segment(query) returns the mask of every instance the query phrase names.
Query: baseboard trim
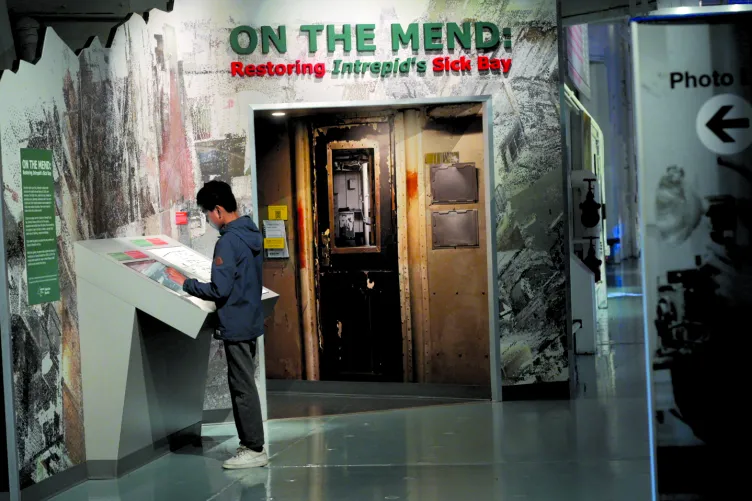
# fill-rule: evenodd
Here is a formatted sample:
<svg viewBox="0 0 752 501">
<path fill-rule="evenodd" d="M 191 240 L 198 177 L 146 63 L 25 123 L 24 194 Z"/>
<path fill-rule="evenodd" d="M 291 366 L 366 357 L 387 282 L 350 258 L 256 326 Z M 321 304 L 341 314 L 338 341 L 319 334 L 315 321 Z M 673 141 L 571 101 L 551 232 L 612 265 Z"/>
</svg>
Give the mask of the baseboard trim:
<svg viewBox="0 0 752 501">
<path fill-rule="evenodd" d="M 570 384 L 567 380 L 562 382 L 540 383 L 513 385 L 507 385 L 503 386 L 501 391 L 502 401 L 541 400 L 570 400 L 571 396 L 570 391 Z"/>
<path fill-rule="evenodd" d="M 386 397 L 441 398 L 476 400 L 491 400 L 491 386 L 451 385 L 416 383 L 347 382 L 329 381 L 269 380 L 267 383 L 267 392 L 280 393 L 295 393 L 357 396 Z"/>
<path fill-rule="evenodd" d="M 101 480 L 119 478 L 163 456 L 169 452 L 173 452 L 200 439 L 201 435 L 201 421 L 157 441 L 150 445 L 116 460 L 92 460 L 86 462 L 88 479 L 95 480 Z"/>
<path fill-rule="evenodd" d="M 81 483 L 88 480 L 107 480 L 121 477 L 151 462 L 168 453 L 200 440 L 202 423 L 199 422 L 117 460 L 95 460 L 82 463 L 22 490 L 21 495 L 22 501 L 44 501 L 72 488 Z M 4 499 L 0 493 L 0 501 Z"/>
<path fill-rule="evenodd" d="M 21 491 L 21 497 L 22 501 L 42 501 L 48 499 L 57 495 L 64 491 L 68 490 L 87 480 L 87 467 L 85 462 L 74 466 L 62 472 L 26 488 Z"/>
</svg>

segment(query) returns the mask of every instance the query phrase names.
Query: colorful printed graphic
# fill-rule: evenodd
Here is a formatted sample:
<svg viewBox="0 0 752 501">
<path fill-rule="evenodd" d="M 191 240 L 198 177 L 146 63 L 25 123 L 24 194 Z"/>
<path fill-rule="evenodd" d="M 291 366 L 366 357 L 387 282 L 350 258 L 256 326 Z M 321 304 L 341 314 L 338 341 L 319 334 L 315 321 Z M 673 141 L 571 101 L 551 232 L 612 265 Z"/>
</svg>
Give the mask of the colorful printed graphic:
<svg viewBox="0 0 752 501">
<path fill-rule="evenodd" d="M 149 260 L 145 261 L 140 261 L 125 263 L 125 266 L 146 276 L 152 280 L 181 295 L 185 295 L 180 285 L 173 281 L 168 271 L 168 267 L 162 263 L 154 260 Z"/>
<path fill-rule="evenodd" d="M 126 251 L 125 254 L 131 258 L 134 259 L 144 259 L 148 258 L 148 255 L 140 251 Z"/>
</svg>

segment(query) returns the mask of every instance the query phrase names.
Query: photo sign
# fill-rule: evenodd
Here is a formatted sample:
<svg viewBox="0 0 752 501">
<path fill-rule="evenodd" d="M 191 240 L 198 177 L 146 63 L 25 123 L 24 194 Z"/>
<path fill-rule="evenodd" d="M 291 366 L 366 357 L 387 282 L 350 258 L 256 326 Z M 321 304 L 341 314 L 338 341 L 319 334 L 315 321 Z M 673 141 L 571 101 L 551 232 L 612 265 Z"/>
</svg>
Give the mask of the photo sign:
<svg viewBox="0 0 752 501">
<path fill-rule="evenodd" d="M 736 473 L 737 458 L 725 452 L 735 448 L 747 425 L 730 405 L 740 395 L 746 394 L 748 356 L 750 352 L 749 313 L 752 309 L 752 103 L 750 13 L 705 16 L 671 17 L 648 17 L 633 23 L 634 77 L 643 267 L 645 339 L 649 355 L 650 427 L 654 430 L 655 478 L 660 501 L 737 499 L 745 478 Z"/>
</svg>

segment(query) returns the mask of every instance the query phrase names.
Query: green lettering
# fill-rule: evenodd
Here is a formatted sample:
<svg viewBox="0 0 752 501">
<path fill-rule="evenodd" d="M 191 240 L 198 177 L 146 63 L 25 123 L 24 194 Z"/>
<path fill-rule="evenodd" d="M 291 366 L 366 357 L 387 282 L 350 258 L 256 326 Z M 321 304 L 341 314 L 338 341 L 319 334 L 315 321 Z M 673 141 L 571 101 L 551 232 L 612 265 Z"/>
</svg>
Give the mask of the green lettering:
<svg viewBox="0 0 752 501">
<path fill-rule="evenodd" d="M 409 44 L 411 44 L 411 49 L 415 51 L 419 50 L 419 27 L 417 23 L 412 23 L 408 25 L 407 32 L 403 31 L 400 24 L 391 24 L 392 51 L 398 51 L 401 47 L 405 47 Z"/>
<path fill-rule="evenodd" d="M 424 37 L 424 50 L 439 50 L 443 49 L 442 37 L 442 33 L 441 29 L 443 25 L 440 23 L 426 23 L 423 25 Z"/>
<path fill-rule="evenodd" d="M 375 52 L 376 46 L 369 43 L 375 39 L 375 35 L 373 31 L 375 28 L 375 24 L 358 24 L 356 27 L 356 47 L 358 52 Z"/>
<path fill-rule="evenodd" d="M 324 28 L 324 25 L 301 25 L 300 30 L 302 32 L 308 32 L 309 48 L 309 53 L 315 53 L 317 50 L 317 38 L 319 33 L 323 32 Z"/>
<path fill-rule="evenodd" d="M 352 74 L 353 70 L 353 63 L 349 62 L 347 63 L 343 63 L 342 66 L 342 73 L 345 74 Z"/>
<path fill-rule="evenodd" d="M 271 26 L 262 26 L 261 29 L 262 49 L 262 53 L 267 54 L 270 48 L 270 42 L 273 44 L 279 53 L 286 53 L 286 26 L 278 26 L 278 32 L 277 34 Z"/>
<path fill-rule="evenodd" d="M 327 25 L 327 44 L 329 52 L 335 52 L 336 42 L 343 41 L 343 48 L 345 52 L 351 52 L 351 25 L 342 25 L 343 32 L 340 34 L 335 33 L 335 25 Z"/>
<path fill-rule="evenodd" d="M 342 60 L 334 60 L 334 67 L 332 71 L 333 76 L 334 75 L 338 75 L 340 73 L 339 68 L 342 62 Z"/>
<path fill-rule="evenodd" d="M 381 63 L 379 62 L 374 62 L 370 64 L 370 69 L 373 74 L 377 74 L 380 72 L 381 68 Z"/>
<path fill-rule="evenodd" d="M 239 26 L 232 30 L 230 37 L 230 42 L 232 50 L 239 55 L 245 55 L 253 53 L 257 46 L 258 42 L 258 37 L 255 30 L 249 26 Z M 245 47 L 240 44 L 240 35 L 244 33 L 249 37 L 249 43 Z"/>
<path fill-rule="evenodd" d="M 457 23 L 447 23 L 447 45 L 448 49 L 453 50 L 455 49 L 455 40 L 458 41 L 460 46 L 465 49 L 470 49 L 472 41 L 471 26 L 471 22 L 464 22 L 461 29 Z"/>
<path fill-rule="evenodd" d="M 371 64 L 370 62 L 363 62 L 362 67 L 362 69 L 361 73 L 363 74 L 367 72 L 368 71 Z"/>
<path fill-rule="evenodd" d="M 500 38 L 499 30 L 496 24 L 484 22 L 476 22 L 475 25 L 476 48 L 481 49 L 487 49 L 494 48 L 499 44 Z M 487 29 L 490 33 L 490 37 L 489 40 L 485 40 L 484 34 Z"/>
</svg>

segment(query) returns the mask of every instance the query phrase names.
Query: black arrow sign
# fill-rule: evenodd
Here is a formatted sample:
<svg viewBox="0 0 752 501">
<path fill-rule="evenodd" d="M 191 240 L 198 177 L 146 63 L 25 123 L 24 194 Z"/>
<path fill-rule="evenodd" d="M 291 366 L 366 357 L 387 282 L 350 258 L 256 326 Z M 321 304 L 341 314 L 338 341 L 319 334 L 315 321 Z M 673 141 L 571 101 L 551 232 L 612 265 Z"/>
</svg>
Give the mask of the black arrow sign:
<svg viewBox="0 0 752 501">
<path fill-rule="evenodd" d="M 733 109 L 733 105 L 726 105 L 721 107 L 717 113 L 707 122 L 706 126 L 724 143 L 731 143 L 735 142 L 734 138 L 727 133 L 725 129 L 746 129 L 750 128 L 750 120 L 746 118 L 725 119 L 726 115 Z"/>
</svg>

